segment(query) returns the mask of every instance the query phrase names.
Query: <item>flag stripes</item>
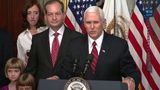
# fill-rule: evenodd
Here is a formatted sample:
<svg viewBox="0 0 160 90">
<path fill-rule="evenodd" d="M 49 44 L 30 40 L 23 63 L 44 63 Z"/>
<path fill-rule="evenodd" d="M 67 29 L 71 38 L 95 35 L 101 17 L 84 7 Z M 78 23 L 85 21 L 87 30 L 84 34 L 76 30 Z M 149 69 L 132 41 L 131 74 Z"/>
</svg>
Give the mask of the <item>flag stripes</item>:
<svg viewBox="0 0 160 90">
<path fill-rule="evenodd" d="M 149 20 L 150 23 L 144 21 L 143 15 L 142 14 L 139 10 L 137 6 L 138 5 L 136 5 L 132 15 L 131 18 L 132 19 L 129 31 L 128 38 L 129 38 L 128 43 L 130 48 L 131 54 L 132 54 L 135 61 L 141 73 L 141 89 L 144 90 L 159 90 L 160 88 L 160 68 L 160 40 L 158 36 L 160 35 L 160 31 L 159 27 L 160 25 L 160 21 L 158 17 L 160 17 L 159 10 L 160 12 L 159 8 L 158 10 L 157 8 L 153 16 Z M 146 61 L 147 57 L 147 53 L 149 53 L 150 59 L 152 66 L 152 72 L 147 71 Z M 149 30 L 149 40 L 148 42 L 147 34 Z M 149 43 L 149 49 L 147 46 Z M 149 28 L 146 26 L 149 25 Z"/>
</svg>

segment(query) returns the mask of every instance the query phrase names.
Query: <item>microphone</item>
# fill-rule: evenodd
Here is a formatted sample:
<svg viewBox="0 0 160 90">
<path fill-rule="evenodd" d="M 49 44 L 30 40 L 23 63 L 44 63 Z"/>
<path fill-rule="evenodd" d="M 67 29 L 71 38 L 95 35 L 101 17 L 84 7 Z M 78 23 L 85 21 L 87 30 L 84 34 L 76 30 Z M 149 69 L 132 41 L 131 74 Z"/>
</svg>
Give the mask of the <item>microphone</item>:
<svg viewBox="0 0 160 90">
<path fill-rule="evenodd" d="M 85 66 L 83 71 L 83 75 L 81 76 L 84 76 L 89 67 L 90 64 L 93 59 L 93 55 L 91 54 L 90 53 L 87 57 L 87 62 L 86 60 Z"/>
<path fill-rule="evenodd" d="M 73 71 L 71 72 L 75 73 L 77 67 L 78 61 L 78 59 L 75 59 L 73 65 Z"/>
</svg>

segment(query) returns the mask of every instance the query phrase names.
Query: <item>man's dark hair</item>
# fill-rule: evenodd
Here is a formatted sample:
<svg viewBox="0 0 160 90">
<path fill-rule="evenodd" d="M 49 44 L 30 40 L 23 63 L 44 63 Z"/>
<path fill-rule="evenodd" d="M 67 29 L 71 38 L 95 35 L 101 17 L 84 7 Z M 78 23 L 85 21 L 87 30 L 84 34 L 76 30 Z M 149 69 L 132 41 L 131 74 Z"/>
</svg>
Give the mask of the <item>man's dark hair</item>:
<svg viewBox="0 0 160 90">
<path fill-rule="evenodd" d="M 61 6 L 61 11 L 64 12 L 64 6 L 63 2 L 62 2 L 59 0 L 50 0 L 44 4 L 44 9 L 46 14 L 47 13 L 46 6 L 50 4 L 57 3 L 59 3 Z"/>
</svg>

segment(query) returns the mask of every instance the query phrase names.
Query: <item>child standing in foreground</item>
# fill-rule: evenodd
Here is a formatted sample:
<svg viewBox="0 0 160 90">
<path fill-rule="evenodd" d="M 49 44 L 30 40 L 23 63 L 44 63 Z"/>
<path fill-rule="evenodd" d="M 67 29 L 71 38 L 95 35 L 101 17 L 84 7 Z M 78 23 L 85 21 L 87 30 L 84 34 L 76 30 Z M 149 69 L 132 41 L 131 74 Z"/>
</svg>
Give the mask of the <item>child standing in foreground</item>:
<svg viewBox="0 0 160 90">
<path fill-rule="evenodd" d="M 35 82 L 34 78 L 31 74 L 27 73 L 23 73 L 19 78 L 16 85 L 17 90 L 35 90 Z"/>
<path fill-rule="evenodd" d="M 7 85 L 1 88 L 0 90 L 16 90 L 16 82 L 19 77 L 24 70 L 25 67 L 23 61 L 17 58 L 10 58 L 7 62 L 5 66 L 5 73 L 6 77 L 10 80 L 10 83 Z"/>
</svg>

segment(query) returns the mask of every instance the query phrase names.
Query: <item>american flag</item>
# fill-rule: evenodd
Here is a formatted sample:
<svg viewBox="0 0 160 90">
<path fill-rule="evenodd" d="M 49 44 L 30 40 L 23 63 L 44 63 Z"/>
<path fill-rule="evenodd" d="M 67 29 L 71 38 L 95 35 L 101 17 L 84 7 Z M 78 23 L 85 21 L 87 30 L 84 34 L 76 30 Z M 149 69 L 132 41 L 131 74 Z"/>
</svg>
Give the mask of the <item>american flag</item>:
<svg viewBox="0 0 160 90">
<path fill-rule="evenodd" d="M 92 6 L 96 5 L 96 0 L 69 0 L 68 3 L 68 8 L 66 14 L 65 23 L 69 28 L 73 30 L 74 29 L 77 31 L 82 33 L 85 34 L 86 32 L 84 28 L 83 21 L 83 17 L 82 17 L 85 10 L 87 8 L 90 6 Z"/>
<path fill-rule="evenodd" d="M 144 90 L 160 90 L 160 4 L 159 6 L 160 1 L 158 0 L 137 0 L 135 8 L 131 17 L 132 20 L 131 23 L 128 36 L 128 45 L 129 43 L 131 53 L 141 73 L 141 89 Z"/>
</svg>

